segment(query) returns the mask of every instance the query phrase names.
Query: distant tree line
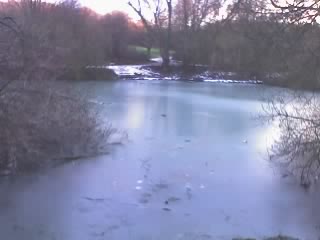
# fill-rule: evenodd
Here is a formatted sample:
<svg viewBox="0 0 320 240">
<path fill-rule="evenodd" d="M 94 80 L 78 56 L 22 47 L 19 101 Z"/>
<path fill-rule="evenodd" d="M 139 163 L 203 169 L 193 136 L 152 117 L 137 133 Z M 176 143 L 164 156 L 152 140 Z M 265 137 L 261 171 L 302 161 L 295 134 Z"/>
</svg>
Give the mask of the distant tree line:
<svg viewBox="0 0 320 240">
<path fill-rule="evenodd" d="M 45 3 L 39 0 L 4 1 L 0 3 L 0 129 L 0 176 L 14 174 L 24 171 L 59 163 L 64 160 L 72 160 L 104 152 L 108 138 L 114 130 L 100 115 L 99 106 L 91 102 L 83 93 L 79 93 L 67 82 L 54 80 L 61 79 L 68 80 L 101 78 L 101 76 L 95 76 L 96 72 L 92 71 L 88 66 L 102 64 L 108 61 L 111 42 L 104 36 L 108 36 L 100 18 L 92 11 L 79 7 L 75 1 L 64 1 L 58 4 L 51 4 Z"/>
<path fill-rule="evenodd" d="M 165 68 L 169 67 L 171 58 L 182 61 L 182 65 L 187 68 L 199 64 L 204 64 L 217 71 L 232 71 L 245 74 L 249 77 L 262 78 L 272 83 L 307 88 L 314 87 L 318 89 L 320 80 L 318 67 L 320 51 L 320 44 L 318 38 L 320 34 L 316 8 L 319 7 L 310 1 L 298 1 L 296 8 L 293 1 L 288 7 L 274 0 L 235 0 L 227 5 L 221 0 L 129 0 L 129 4 L 141 21 L 133 21 L 125 12 L 113 12 L 102 16 L 87 8 L 82 7 L 75 1 L 63 1 L 57 5 L 35 0 L 1 2 L 0 11 L 4 24 L 0 25 L 1 30 L 0 59 L 2 77 L 7 75 L 17 77 L 18 69 L 23 70 L 23 78 L 41 78 L 44 74 L 51 78 L 96 78 L 95 72 L 88 70 L 87 66 L 115 63 L 133 63 L 149 61 L 152 48 L 158 48 Z M 132 46 L 146 47 L 146 52 L 135 51 Z"/>
<path fill-rule="evenodd" d="M 185 67 L 197 64 L 206 64 L 215 70 L 224 71 L 232 71 L 245 73 L 250 77 L 262 78 L 279 85 L 287 85 L 301 88 L 320 87 L 318 66 L 319 58 L 319 25 L 317 21 L 317 1 L 287 1 L 293 4 L 286 6 L 279 6 L 279 2 L 268 0 L 235 0 L 226 6 L 225 1 L 219 0 L 179 0 L 174 2 L 158 0 L 130 0 L 129 4 L 141 19 L 141 23 L 145 28 L 146 34 L 151 36 L 152 45 L 160 48 L 162 57 L 167 58 L 169 48 L 173 50 L 175 58 L 182 61 Z M 306 12 L 309 3 L 313 11 Z M 169 61 L 165 60 L 162 65 L 169 65 Z M 170 3 L 172 8 L 172 14 L 169 8 Z M 295 9 L 295 3 L 299 5 Z"/>
</svg>

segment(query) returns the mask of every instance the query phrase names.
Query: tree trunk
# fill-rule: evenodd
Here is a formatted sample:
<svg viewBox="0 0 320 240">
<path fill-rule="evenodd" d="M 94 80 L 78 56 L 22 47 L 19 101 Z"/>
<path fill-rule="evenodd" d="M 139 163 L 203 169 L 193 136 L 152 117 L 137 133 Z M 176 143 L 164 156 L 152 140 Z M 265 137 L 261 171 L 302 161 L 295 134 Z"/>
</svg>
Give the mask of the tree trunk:
<svg viewBox="0 0 320 240">
<path fill-rule="evenodd" d="M 170 57 L 168 53 L 167 55 L 166 51 L 163 56 L 162 54 L 162 66 L 164 69 L 168 69 L 170 66 Z"/>
<path fill-rule="evenodd" d="M 168 24 L 167 33 L 166 42 L 162 56 L 162 61 L 163 59 L 162 66 L 163 68 L 168 69 L 170 66 L 170 53 L 172 29 L 172 2 L 171 0 L 167 0 L 168 12 Z"/>
<path fill-rule="evenodd" d="M 187 27 L 186 25 L 183 33 L 182 48 L 183 53 L 182 54 L 182 63 L 184 68 L 187 68 L 190 64 L 191 61 L 190 56 L 190 51 L 192 51 L 190 47 L 190 41 L 189 36 L 190 38 L 189 29 Z"/>
<path fill-rule="evenodd" d="M 189 30 L 188 25 L 189 17 L 187 7 L 187 0 L 183 0 L 183 17 L 184 21 L 183 32 L 183 38 L 182 43 L 183 41 L 182 52 L 183 50 L 182 57 L 183 67 L 186 68 L 188 67 L 189 63 L 189 52 L 188 45 L 188 34 Z"/>
<path fill-rule="evenodd" d="M 149 61 L 151 58 L 151 46 L 148 46 L 147 49 L 147 54 Z"/>
</svg>

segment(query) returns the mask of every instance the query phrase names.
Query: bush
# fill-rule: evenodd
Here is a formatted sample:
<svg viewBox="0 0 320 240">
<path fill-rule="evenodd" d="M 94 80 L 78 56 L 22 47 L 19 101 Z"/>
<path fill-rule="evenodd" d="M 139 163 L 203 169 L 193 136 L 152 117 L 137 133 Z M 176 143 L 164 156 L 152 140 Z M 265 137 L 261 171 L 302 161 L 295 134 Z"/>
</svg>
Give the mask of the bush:
<svg viewBox="0 0 320 240">
<path fill-rule="evenodd" d="M 90 156 L 90 155 L 104 153 L 106 150 L 108 138 L 115 130 L 107 123 L 100 118 L 99 113 L 99 107 L 92 103 L 88 102 L 86 98 L 80 98 L 78 94 L 73 91 L 67 91 L 65 85 L 58 86 L 55 82 L 28 83 L 28 86 L 23 86 L 22 82 L 17 82 L 15 85 L 7 89 L 5 93 L 0 96 L 0 122 L 1 126 L 0 133 L 0 142 L 1 146 L 0 153 L 0 172 L 10 174 L 46 166 L 60 160 L 65 160 Z"/>
<path fill-rule="evenodd" d="M 74 69 L 70 69 L 66 71 L 61 75 L 57 78 L 60 80 L 85 80 L 83 81 L 92 80 L 114 80 L 118 78 L 117 74 L 112 70 L 107 68 L 101 67 L 86 67 L 88 68 L 83 68 L 78 70 Z"/>
</svg>

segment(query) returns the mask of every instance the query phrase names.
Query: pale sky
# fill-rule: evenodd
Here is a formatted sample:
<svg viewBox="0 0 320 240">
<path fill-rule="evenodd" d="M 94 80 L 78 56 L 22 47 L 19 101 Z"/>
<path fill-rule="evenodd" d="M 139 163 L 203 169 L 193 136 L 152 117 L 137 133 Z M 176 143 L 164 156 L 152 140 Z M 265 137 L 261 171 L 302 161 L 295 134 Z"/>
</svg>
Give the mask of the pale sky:
<svg viewBox="0 0 320 240">
<path fill-rule="evenodd" d="M 127 4 L 127 0 L 79 0 L 80 4 L 84 6 L 88 7 L 92 9 L 98 13 L 103 14 L 116 10 L 119 10 L 127 12 L 131 14 L 132 13 L 131 10 Z"/>
<path fill-rule="evenodd" d="M 123 11 L 129 14 L 130 17 L 134 18 L 138 18 L 132 9 L 127 5 L 128 0 L 78 0 L 79 3 L 83 6 L 89 7 L 90 8 L 100 14 L 105 14 L 109 12 L 116 11 L 116 10 Z M 60 0 L 44 0 L 42 1 L 51 2 L 60 2 Z M 230 2 L 233 0 L 228 0 L 225 2 Z M 0 0 L 0 1 L 4 1 L 5 3 L 5 0 Z"/>
<path fill-rule="evenodd" d="M 89 7 L 90 8 L 98 13 L 103 14 L 117 10 L 123 11 L 128 13 L 131 17 L 135 15 L 132 9 L 131 10 L 127 3 L 129 1 L 127 0 L 78 0 L 79 3 L 83 6 Z M 43 0 L 41 1 L 48 2 L 57 3 L 61 1 L 59 0 Z M 0 0 L 1 1 L 6 2 L 6 0 Z"/>
</svg>

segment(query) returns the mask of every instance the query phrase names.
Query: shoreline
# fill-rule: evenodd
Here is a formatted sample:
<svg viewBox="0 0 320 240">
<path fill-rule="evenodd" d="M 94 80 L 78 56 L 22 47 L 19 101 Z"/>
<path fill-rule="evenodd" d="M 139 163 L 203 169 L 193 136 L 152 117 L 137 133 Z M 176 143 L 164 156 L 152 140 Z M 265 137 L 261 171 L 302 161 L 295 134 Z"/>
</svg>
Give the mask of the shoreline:
<svg viewBox="0 0 320 240">
<path fill-rule="evenodd" d="M 156 80 L 194 82 L 206 82 L 229 83 L 236 83 L 259 84 L 265 84 L 265 82 L 259 78 L 251 74 L 246 73 L 242 73 L 212 70 L 208 66 L 202 65 L 193 66 L 186 68 L 182 66 L 178 65 L 174 65 L 170 67 L 170 70 L 164 70 L 158 63 L 154 62 L 153 63 L 137 65 L 115 65 L 103 66 L 106 68 L 113 71 L 117 75 L 118 79 L 123 80 Z"/>
</svg>

